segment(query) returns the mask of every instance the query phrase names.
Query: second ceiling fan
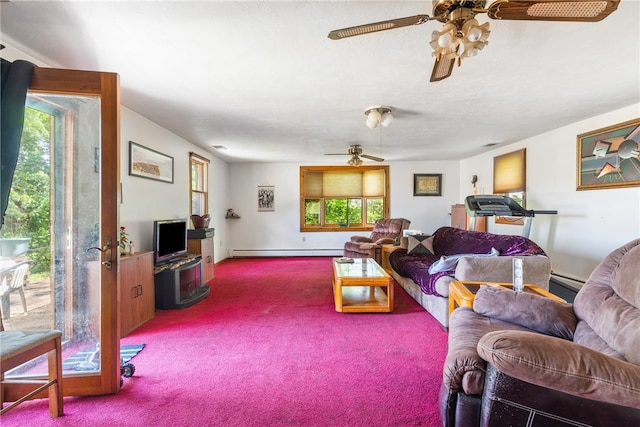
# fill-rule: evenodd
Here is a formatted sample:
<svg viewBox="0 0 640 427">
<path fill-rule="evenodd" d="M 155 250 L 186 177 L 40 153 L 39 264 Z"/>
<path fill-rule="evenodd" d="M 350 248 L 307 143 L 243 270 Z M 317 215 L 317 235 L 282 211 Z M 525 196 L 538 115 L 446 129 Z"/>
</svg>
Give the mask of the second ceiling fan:
<svg viewBox="0 0 640 427">
<path fill-rule="evenodd" d="M 489 31 L 489 23 L 479 24 L 475 17 L 478 13 L 486 13 L 489 18 L 500 20 L 528 20 L 549 21 L 594 22 L 602 20 L 617 9 L 620 0 L 575 0 L 571 1 L 561 0 L 496 0 L 485 9 L 486 0 L 433 0 L 433 16 L 424 14 L 361 25 L 330 31 L 328 37 L 334 40 L 414 25 L 418 25 L 435 19 L 445 24 L 440 31 L 433 31 L 430 45 L 434 50 L 435 62 L 430 81 L 440 81 L 450 76 L 456 62 L 460 65 L 461 59 L 474 56 L 488 44 Z"/>
<path fill-rule="evenodd" d="M 328 153 L 325 155 L 349 155 L 352 157 L 347 161 L 348 165 L 353 166 L 360 166 L 363 162 L 361 158 L 364 158 L 378 162 L 384 161 L 384 159 L 382 158 L 366 154 L 363 154 L 363 150 L 360 144 L 352 144 L 349 148 L 347 153 Z"/>
</svg>

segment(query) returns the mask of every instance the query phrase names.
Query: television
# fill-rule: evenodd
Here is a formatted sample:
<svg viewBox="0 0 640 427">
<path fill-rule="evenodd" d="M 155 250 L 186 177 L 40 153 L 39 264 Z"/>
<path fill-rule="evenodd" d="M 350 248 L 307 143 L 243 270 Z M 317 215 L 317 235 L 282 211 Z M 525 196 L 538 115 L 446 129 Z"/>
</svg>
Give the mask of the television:
<svg viewBox="0 0 640 427">
<path fill-rule="evenodd" d="M 187 233 L 188 223 L 187 219 L 174 219 L 170 220 L 154 220 L 153 240 L 154 260 L 156 264 L 167 262 L 176 257 L 187 254 Z"/>
</svg>

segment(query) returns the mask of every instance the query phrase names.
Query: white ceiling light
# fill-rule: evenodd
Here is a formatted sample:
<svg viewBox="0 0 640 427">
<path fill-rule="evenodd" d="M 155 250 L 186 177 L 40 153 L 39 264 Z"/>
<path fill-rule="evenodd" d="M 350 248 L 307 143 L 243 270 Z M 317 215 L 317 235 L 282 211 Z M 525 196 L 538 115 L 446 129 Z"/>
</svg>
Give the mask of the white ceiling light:
<svg viewBox="0 0 640 427">
<path fill-rule="evenodd" d="M 393 116 L 390 107 L 382 106 L 373 106 L 375 107 L 370 107 L 365 110 L 366 119 L 366 123 L 367 127 L 371 128 L 375 128 L 379 125 L 386 127 L 390 125 L 393 120 Z"/>
</svg>

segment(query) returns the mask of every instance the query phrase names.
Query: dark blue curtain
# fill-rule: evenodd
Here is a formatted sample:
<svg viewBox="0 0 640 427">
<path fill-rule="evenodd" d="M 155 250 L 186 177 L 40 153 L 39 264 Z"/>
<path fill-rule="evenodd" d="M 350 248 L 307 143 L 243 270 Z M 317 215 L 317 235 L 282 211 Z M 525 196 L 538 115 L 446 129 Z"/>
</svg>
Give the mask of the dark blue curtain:
<svg viewBox="0 0 640 427">
<path fill-rule="evenodd" d="M 1 213 L 0 229 L 3 223 L 18 157 L 21 137 L 23 128 L 26 94 L 31 80 L 34 64 L 26 61 L 18 60 L 12 63 L 2 59 L 1 66 L 0 147 L 0 161 L 1 165 L 0 188 L 0 203 Z"/>
</svg>

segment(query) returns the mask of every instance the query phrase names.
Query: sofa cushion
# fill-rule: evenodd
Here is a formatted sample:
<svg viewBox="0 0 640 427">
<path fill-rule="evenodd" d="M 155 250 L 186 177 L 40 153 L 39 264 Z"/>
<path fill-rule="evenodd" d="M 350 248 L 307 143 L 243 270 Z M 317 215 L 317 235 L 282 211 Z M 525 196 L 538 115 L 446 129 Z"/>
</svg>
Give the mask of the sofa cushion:
<svg viewBox="0 0 640 427">
<path fill-rule="evenodd" d="M 451 271 L 455 270 L 459 260 L 464 257 L 495 257 L 500 255 L 498 249 L 492 248 L 490 252 L 486 254 L 461 254 L 445 256 L 444 255 L 437 261 L 431 265 L 429 269 L 429 273 L 432 274 L 443 271 Z"/>
<path fill-rule="evenodd" d="M 403 230 L 409 227 L 410 221 L 406 219 L 402 218 L 386 218 L 375 221 L 374 228 L 370 236 L 371 241 L 376 241 L 382 238 L 389 238 L 394 239 L 402 234 Z"/>
<path fill-rule="evenodd" d="M 407 253 L 411 255 L 420 255 L 433 254 L 433 250 L 432 243 L 433 237 L 429 235 L 412 235 L 408 236 L 407 245 Z"/>
<path fill-rule="evenodd" d="M 493 318 L 514 323 L 541 333 L 558 337 L 572 341 L 577 322 L 571 304 L 561 302 L 535 294 L 524 292 L 515 292 L 509 289 L 495 286 L 482 286 L 476 294 L 473 304 L 473 308 L 476 313 Z"/>
<path fill-rule="evenodd" d="M 512 256 L 502 256 L 498 257 L 486 257 L 482 258 L 466 257 L 460 258 L 454 274 L 457 280 L 468 281 L 503 282 L 508 283 L 512 282 Z M 549 258 L 545 256 L 532 255 L 534 256 L 521 256 L 524 262 L 523 269 L 523 277 L 524 283 L 536 285 L 548 291 L 551 269 L 551 262 Z"/>
<path fill-rule="evenodd" d="M 546 255 L 542 249 L 535 243 L 529 239 L 523 236 L 494 234 L 486 232 L 464 230 L 451 227 L 440 227 L 434 234 L 433 246 L 435 254 L 439 256 L 446 255 L 454 255 L 463 253 L 486 254 L 493 248 L 497 249 L 501 256 L 522 255 Z"/>
</svg>

